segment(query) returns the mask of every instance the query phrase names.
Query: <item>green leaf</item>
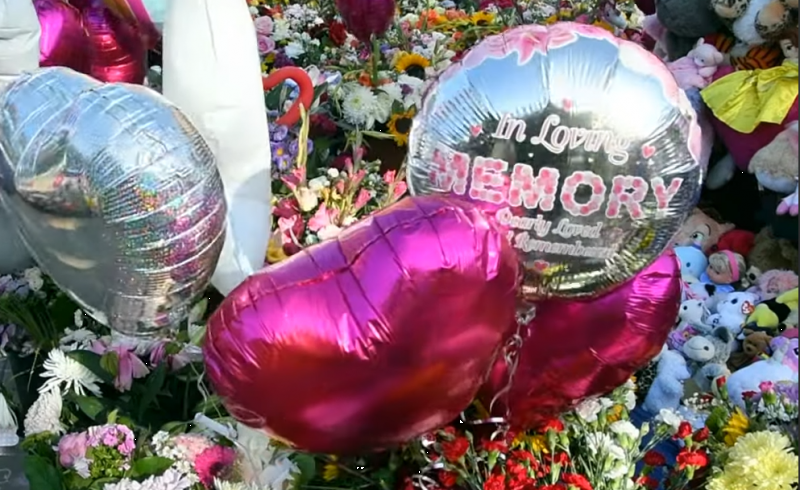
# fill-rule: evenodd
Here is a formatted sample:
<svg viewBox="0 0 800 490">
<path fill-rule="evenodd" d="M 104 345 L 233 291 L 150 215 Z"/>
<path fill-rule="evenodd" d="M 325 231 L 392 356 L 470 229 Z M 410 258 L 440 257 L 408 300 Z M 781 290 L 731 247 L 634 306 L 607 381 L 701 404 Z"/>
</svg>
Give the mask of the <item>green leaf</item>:
<svg viewBox="0 0 800 490">
<path fill-rule="evenodd" d="M 295 463 L 300 471 L 299 476 L 294 480 L 297 485 L 297 488 L 302 488 L 302 486 L 310 482 L 314 477 L 316 473 L 316 463 L 315 459 L 312 455 L 297 453 L 293 455 L 292 459 Z"/>
<path fill-rule="evenodd" d="M 113 376 L 117 376 L 119 372 L 119 358 L 118 354 L 114 351 L 109 351 L 102 356 L 100 360 L 100 365 L 102 368 Z"/>
<path fill-rule="evenodd" d="M 78 350 L 67 353 L 67 355 L 79 362 L 96 375 L 105 383 L 113 383 L 114 379 L 113 375 L 101 366 L 101 356 L 93 352 L 84 350 Z"/>
<path fill-rule="evenodd" d="M 102 413 L 105 407 L 100 398 L 94 397 L 75 395 L 71 397 L 76 404 L 77 404 L 81 411 L 93 421 L 97 422 L 97 417 Z"/>
<path fill-rule="evenodd" d="M 132 477 L 137 479 L 152 476 L 159 475 L 171 467 L 174 462 L 173 459 L 156 456 L 150 456 L 138 460 L 134 462 L 131 468 Z"/>
<path fill-rule="evenodd" d="M 34 455 L 30 455 L 25 458 L 24 465 L 24 469 L 25 475 L 28 480 L 31 489 L 63 490 L 63 485 L 61 475 L 54 465 L 50 463 L 47 459 Z"/>
<path fill-rule="evenodd" d="M 118 422 L 118 418 L 119 410 L 115 409 L 108 414 L 107 419 L 107 424 L 114 424 Z"/>
<path fill-rule="evenodd" d="M 143 418 L 145 412 L 155 400 L 157 395 L 162 389 L 166 380 L 168 365 L 166 362 L 162 362 L 147 378 L 145 383 L 144 390 L 145 390 L 139 403 L 138 418 Z"/>
<path fill-rule="evenodd" d="M 170 422 L 163 425 L 159 430 L 174 434 L 183 433 L 187 431 L 187 422 L 176 421 Z"/>
</svg>

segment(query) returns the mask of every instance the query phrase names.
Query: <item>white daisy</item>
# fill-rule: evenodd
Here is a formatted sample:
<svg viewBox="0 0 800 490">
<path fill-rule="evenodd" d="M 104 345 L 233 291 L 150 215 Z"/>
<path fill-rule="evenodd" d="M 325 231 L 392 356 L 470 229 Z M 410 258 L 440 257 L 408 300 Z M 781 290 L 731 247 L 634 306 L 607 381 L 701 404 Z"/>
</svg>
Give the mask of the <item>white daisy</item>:
<svg viewBox="0 0 800 490">
<path fill-rule="evenodd" d="M 51 391 L 40 394 L 27 413 L 24 422 L 24 426 L 25 438 L 36 434 L 45 433 L 60 434 L 65 431 L 60 419 L 63 403 L 62 397 L 60 391 Z"/>
<path fill-rule="evenodd" d="M 43 365 L 45 371 L 40 375 L 47 380 L 38 391 L 41 393 L 62 390 L 66 393 L 70 390 L 81 396 L 85 396 L 87 390 L 96 396 L 102 396 L 98 384 L 101 380 L 87 368 L 76 360 L 69 357 L 62 351 L 58 349 L 52 349 Z"/>
</svg>

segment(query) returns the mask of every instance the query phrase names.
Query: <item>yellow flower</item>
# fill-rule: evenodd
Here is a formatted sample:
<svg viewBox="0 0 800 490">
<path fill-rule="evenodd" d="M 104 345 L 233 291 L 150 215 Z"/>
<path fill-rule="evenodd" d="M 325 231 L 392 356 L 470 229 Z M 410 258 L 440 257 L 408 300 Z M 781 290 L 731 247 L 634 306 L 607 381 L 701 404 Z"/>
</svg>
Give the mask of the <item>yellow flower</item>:
<svg viewBox="0 0 800 490">
<path fill-rule="evenodd" d="M 288 255 L 284 251 L 281 239 L 281 230 L 275 230 L 268 243 L 267 255 L 266 259 L 269 264 L 275 264 L 288 258 Z"/>
<path fill-rule="evenodd" d="M 338 466 L 336 463 L 337 459 L 334 455 L 329 457 L 330 462 L 326 463 L 323 467 L 323 479 L 328 482 L 337 479 L 340 471 Z"/>
<path fill-rule="evenodd" d="M 743 435 L 730 450 L 727 461 L 722 472 L 714 476 L 708 484 L 708 490 L 790 490 L 797 482 L 799 477 L 798 464 L 798 456 L 791 450 L 791 442 L 788 437 L 778 432 L 766 431 L 761 431 Z"/>
<path fill-rule="evenodd" d="M 420 78 L 424 78 L 424 70 L 431 65 L 431 61 L 417 53 L 400 52 L 397 56 L 394 65 L 394 69 L 399 73 L 405 73 Z"/>
<path fill-rule="evenodd" d="M 615 31 L 614 27 L 610 25 L 610 24 L 603 20 L 596 20 L 593 24 L 594 26 L 599 27 L 608 31 L 614 33 Z"/>
<path fill-rule="evenodd" d="M 745 414 L 741 410 L 737 408 L 729 420 L 727 424 L 723 429 L 725 444 L 730 447 L 734 445 L 739 438 L 746 434 L 747 430 L 749 427 L 749 421 Z"/>
<path fill-rule="evenodd" d="M 558 15 L 552 15 L 543 21 L 546 24 L 553 24 L 559 21 Z"/>
<path fill-rule="evenodd" d="M 612 423 L 620 420 L 623 408 L 623 405 L 614 405 L 609 411 L 606 416 L 607 422 Z"/>
<path fill-rule="evenodd" d="M 493 13 L 482 11 L 478 11 L 473 14 L 470 18 L 470 22 L 475 25 L 486 25 L 491 24 L 494 20 L 495 16 Z"/>
<path fill-rule="evenodd" d="M 405 112 L 393 114 L 387 124 L 387 128 L 389 132 L 394 138 L 397 146 L 405 146 L 408 141 L 408 137 L 411 126 L 411 121 L 415 114 L 415 109 L 411 109 Z"/>
<path fill-rule="evenodd" d="M 528 437 L 527 441 L 530 447 L 530 450 L 535 453 L 542 453 L 546 454 L 549 452 L 547 446 L 547 438 L 543 435 L 534 435 Z"/>
</svg>

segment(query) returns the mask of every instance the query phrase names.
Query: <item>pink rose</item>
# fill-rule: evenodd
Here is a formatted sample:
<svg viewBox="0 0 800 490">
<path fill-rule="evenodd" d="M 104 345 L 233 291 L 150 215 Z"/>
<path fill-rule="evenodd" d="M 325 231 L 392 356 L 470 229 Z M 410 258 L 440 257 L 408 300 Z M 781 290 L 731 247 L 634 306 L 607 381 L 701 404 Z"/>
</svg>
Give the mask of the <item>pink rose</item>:
<svg viewBox="0 0 800 490">
<path fill-rule="evenodd" d="M 88 445 L 88 436 L 85 431 L 80 433 L 68 434 L 61 438 L 58 444 L 59 463 L 65 468 L 71 468 L 75 461 L 85 457 Z"/>
<path fill-rule="evenodd" d="M 257 35 L 258 49 L 260 55 L 265 55 L 274 51 L 275 49 L 275 43 L 273 39 L 269 37 L 260 34 Z"/>
<path fill-rule="evenodd" d="M 266 16 L 262 16 L 255 19 L 254 23 L 257 34 L 268 37 L 272 34 L 273 30 L 273 21 L 270 17 Z"/>
</svg>

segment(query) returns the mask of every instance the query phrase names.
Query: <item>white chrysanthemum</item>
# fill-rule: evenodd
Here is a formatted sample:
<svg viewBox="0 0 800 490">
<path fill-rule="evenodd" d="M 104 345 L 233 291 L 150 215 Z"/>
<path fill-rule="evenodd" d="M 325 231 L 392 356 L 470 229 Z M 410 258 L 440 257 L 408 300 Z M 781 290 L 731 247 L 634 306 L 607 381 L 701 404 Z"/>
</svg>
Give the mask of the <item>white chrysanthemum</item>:
<svg viewBox="0 0 800 490">
<path fill-rule="evenodd" d="M 61 350 L 67 352 L 78 350 L 85 350 L 89 348 L 93 342 L 98 339 L 97 335 L 93 332 L 85 328 L 79 328 L 75 330 L 67 328 L 65 331 L 65 335 L 59 341 Z"/>
<path fill-rule="evenodd" d="M 249 484 L 234 482 L 227 482 L 216 479 L 214 481 L 214 489 L 217 490 L 263 490 L 262 488 L 257 486 L 253 484 Z"/>
<path fill-rule="evenodd" d="M 40 395 L 27 412 L 24 422 L 24 429 L 26 437 L 42 433 L 60 434 L 64 432 L 64 428 L 60 421 L 63 401 L 60 391 L 56 390 L 39 394 Z"/>
<path fill-rule="evenodd" d="M 59 390 L 67 391 L 72 390 L 78 395 L 85 396 L 86 390 L 97 396 L 102 396 L 98 384 L 101 380 L 86 367 L 76 360 L 69 357 L 62 351 L 58 349 L 52 349 L 43 365 L 44 371 L 41 375 L 46 381 L 39 390 L 40 393 Z"/>
<path fill-rule="evenodd" d="M 151 477 L 141 482 L 129 479 L 124 479 L 115 483 L 106 484 L 102 490 L 187 490 L 193 485 L 185 476 L 179 472 L 172 469 L 167 469 L 162 475 Z"/>
<path fill-rule="evenodd" d="M 372 89 L 353 82 L 347 86 L 342 105 L 344 118 L 349 122 L 360 127 L 361 129 L 368 130 L 374 126 L 376 115 L 380 109 L 378 100 Z"/>
</svg>

